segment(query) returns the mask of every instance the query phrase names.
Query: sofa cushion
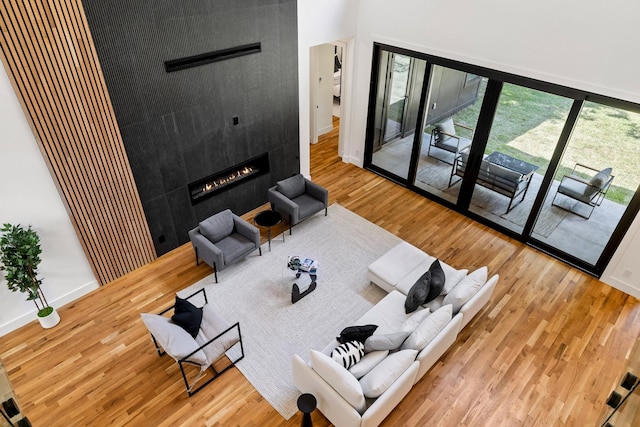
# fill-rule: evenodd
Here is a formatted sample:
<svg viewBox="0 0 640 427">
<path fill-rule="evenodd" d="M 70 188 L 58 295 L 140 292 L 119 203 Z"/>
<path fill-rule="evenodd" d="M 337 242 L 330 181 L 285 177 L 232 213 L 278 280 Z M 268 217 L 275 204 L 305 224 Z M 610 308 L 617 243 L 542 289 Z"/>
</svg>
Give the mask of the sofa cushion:
<svg viewBox="0 0 640 427">
<path fill-rule="evenodd" d="M 423 309 L 418 310 L 412 315 L 408 318 L 400 325 L 399 330 L 405 332 L 412 333 L 423 320 L 431 314 L 430 310 L 426 308 L 421 308 Z"/>
<path fill-rule="evenodd" d="M 389 350 L 380 350 L 378 351 L 374 351 L 367 353 L 361 358 L 359 362 L 352 366 L 349 371 L 355 378 L 359 379 L 370 371 L 382 361 L 389 354 Z"/>
<path fill-rule="evenodd" d="M 420 308 L 415 312 L 410 314 L 406 314 L 404 309 L 405 295 L 397 291 L 393 291 L 388 294 L 380 301 L 359 318 L 355 323 L 362 324 L 378 324 L 378 329 L 374 332 L 377 334 L 384 334 L 393 333 L 399 331 L 404 323 L 409 319 L 419 314 L 421 314 L 426 311 Z"/>
<path fill-rule="evenodd" d="M 293 199 L 302 195 L 305 191 L 305 182 L 303 174 L 298 174 L 291 177 L 277 182 L 276 186 L 276 190 L 282 194 L 289 199 Z"/>
<path fill-rule="evenodd" d="M 202 308 L 197 307 L 187 300 L 176 296 L 174 308 L 174 314 L 171 318 L 172 321 L 183 328 L 195 339 L 198 334 L 203 316 L 203 312 Z"/>
<path fill-rule="evenodd" d="M 399 348 L 407 337 L 410 335 L 411 331 L 403 331 L 401 330 L 396 332 L 387 334 L 374 334 L 365 340 L 365 353 L 380 350 L 395 350 Z"/>
<path fill-rule="evenodd" d="M 522 174 L 513 170 L 491 163 L 489 166 L 489 172 L 495 176 L 501 178 L 506 181 L 514 183 L 519 182 L 522 178 Z"/>
<path fill-rule="evenodd" d="M 457 314 L 462 306 L 472 298 L 487 280 L 488 271 L 486 266 L 476 270 L 468 275 L 446 295 L 443 301 L 443 304 L 452 304 L 453 308 L 453 314 Z"/>
<path fill-rule="evenodd" d="M 370 279 L 379 286 L 390 292 L 400 281 L 429 257 L 426 253 L 410 244 L 403 241 L 388 251 L 368 266 L 368 274 Z M 417 275 L 402 293 L 406 295 L 409 289 L 418 277 Z M 425 269 L 420 275 L 427 270 Z"/>
<path fill-rule="evenodd" d="M 444 306 L 432 313 L 422 321 L 403 343 L 401 347 L 402 350 L 411 349 L 419 351 L 426 347 L 451 320 L 452 318 L 452 305 L 449 304 Z"/>
<path fill-rule="evenodd" d="M 369 324 L 365 325 L 355 326 L 350 326 L 343 329 L 340 334 L 336 339 L 339 343 L 343 344 L 350 341 L 358 341 L 364 343 L 368 337 L 372 335 L 376 330 L 378 326 L 374 324 Z"/>
<path fill-rule="evenodd" d="M 467 275 L 468 271 L 467 269 L 463 269 L 457 270 L 445 263 L 444 264 L 441 260 L 440 264 L 445 274 L 445 284 L 443 289 L 440 295 L 445 295 L 463 279 Z"/>
<path fill-rule="evenodd" d="M 383 394 L 409 367 L 414 362 L 418 352 L 414 350 L 403 350 L 389 355 L 368 373 L 359 380 L 364 396 L 368 398 L 376 398 Z"/>
<path fill-rule="evenodd" d="M 431 272 L 427 271 L 419 278 L 418 278 L 407 294 L 404 307 L 405 307 L 405 313 L 412 313 L 421 305 L 425 302 L 430 292 L 431 282 Z"/>
<path fill-rule="evenodd" d="M 216 243 L 233 232 L 234 224 L 232 211 L 228 209 L 216 214 L 199 223 L 200 233 L 213 243 Z"/>
<path fill-rule="evenodd" d="M 357 379 L 347 370 L 342 366 L 324 354 L 315 350 L 311 350 L 311 366 L 313 370 L 352 406 L 361 413 L 366 409 L 366 403 L 362 388 Z"/>
<path fill-rule="evenodd" d="M 349 341 L 334 348 L 331 354 L 331 358 L 335 361 L 341 364 L 344 368 L 348 369 L 352 366 L 359 362 L 365 353 L 365 347 L 363 343 L 359 341 Z"/>
<path fill-rule="evenodd" d="M 431 275 L 430 288 L 427 296 L 424 303 L 430 302 L 438 296 L 439 296 L 444 288 L 445 280 L 445 274 L 439 260 L 436 259 L 430 266 L 429 271 Z"/>
<path fill-rule="evenodd" d="M 433 300 L 427 303 L 423 304 L 423 307 L 429 309 L 431 313 L 435 312 L 436 310 L 440 308 L 444 305 L 443 303 L 445 296 L 446 295 L 440 295 Z"/>
<path fill-rule="evenodd" d="M 147 328 L 156 340 L 159 346 L 168 354 L 175 359 L 180 360 L 198 349 L 197 352 L 190 356 L 188 360 L 200 365 L 207 364 L 207 359 L 205 353 L 201 350 L 198 350 L 199 345 L 194 338 L 189 335 L 183 328 L 173 323 L 166 317 L 154 314 L 142 313 L 141 317 Z"/>
</svg>

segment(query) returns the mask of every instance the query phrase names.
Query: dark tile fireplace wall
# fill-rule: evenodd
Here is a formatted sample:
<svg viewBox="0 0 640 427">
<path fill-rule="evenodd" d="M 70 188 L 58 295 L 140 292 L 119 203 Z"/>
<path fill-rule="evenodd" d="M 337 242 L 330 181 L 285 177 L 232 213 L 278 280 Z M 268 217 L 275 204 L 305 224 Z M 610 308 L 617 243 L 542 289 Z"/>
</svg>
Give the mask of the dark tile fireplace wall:
<svg viewBox="0 0 640 427">
<path fill-rule="evenodd" d="M 129 0 L 125 2 L 110 0 L 83 0 L 89 25 L 158 256 L 188 241 L 188 231 L 203 219 L 225 208 L 242 214 L 266 202 L 268 186 L 299 171 L 296 0 Z M 269 172 L 220 192 L 200 203 L 191 204 L 188 184 L 265 153 L 269 155 Z M 177 59 L 260 42 L 260 52 L 169 73 L 165 69 L 165 61 Z"/>
</svg>

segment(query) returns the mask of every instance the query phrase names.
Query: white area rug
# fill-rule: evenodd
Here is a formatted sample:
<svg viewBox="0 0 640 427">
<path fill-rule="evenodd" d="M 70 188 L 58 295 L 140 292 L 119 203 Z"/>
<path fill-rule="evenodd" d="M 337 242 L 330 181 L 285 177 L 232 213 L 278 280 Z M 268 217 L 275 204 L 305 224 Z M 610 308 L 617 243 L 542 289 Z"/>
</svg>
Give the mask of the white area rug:
<svg viewBox="0 0 640 427">
<path fill-rule="evenodd" d="M 294 227 L 291 237 L 286 230 L 284 244 L 281 235 L 271 239 L 272 252 L 265 243 L 261 257 L 256 253 L 218 273 L 219 284 L 211 275 L 179 293 L 182 297 L 205 286 L 210 303 L 218 307 L 223 316 L 230 322 L 240 322 L 246 357 L 236 365 L 258 392 L 287 420 L 297 412 L 296 400 L 300 393 L 293 385 L 291 369 L 291 357 L 295 352 L 308 361 L 311 349 L 322 349 L 345 327 L 350 325 L 387 294 L 367 281 L 367 266 L 401 240 L 394 235 L 338 205 L 330 205 L 328 216 L 319 214 Z M 287 258 L 290 254 L 311 258 L 319 262 L 316 290 L 295 304 L 291 304 L 291 286 L 295 281 L 294 273 L 286 268 Z"/>
</svg>

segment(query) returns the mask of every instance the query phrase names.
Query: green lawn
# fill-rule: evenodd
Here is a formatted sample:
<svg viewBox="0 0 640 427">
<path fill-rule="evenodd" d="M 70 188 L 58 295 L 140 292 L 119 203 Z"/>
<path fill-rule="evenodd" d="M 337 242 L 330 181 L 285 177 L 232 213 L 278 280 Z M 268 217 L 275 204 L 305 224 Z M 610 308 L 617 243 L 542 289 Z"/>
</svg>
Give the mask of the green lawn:
<svg viewBox="0 0 640 427">
<path fill-rule="evenodd" d="M 640 168 L 640 114 L 617 109 L 593 103 L 586 102 L 554 179 L 560 180 L 563 175 L 570 173 L 576 163 L 581 163 L 599 169 L 612 166 L 614 178 L 613 184 L 607 195 L 608 199 L 625 205 L 629 203 L 640 182 L 637 172 Z M 506 83 L 503 89 L 487 146 L 486 153 L 498 151 L 539 166 L 538 172 L 544 175 L 572 103 L 570 99 Z M 482 99 L 481 94 L 475 104 L 456 114 L 454 121 L 468 124 L 472 126 L 476 123 Z"/>
</svg>

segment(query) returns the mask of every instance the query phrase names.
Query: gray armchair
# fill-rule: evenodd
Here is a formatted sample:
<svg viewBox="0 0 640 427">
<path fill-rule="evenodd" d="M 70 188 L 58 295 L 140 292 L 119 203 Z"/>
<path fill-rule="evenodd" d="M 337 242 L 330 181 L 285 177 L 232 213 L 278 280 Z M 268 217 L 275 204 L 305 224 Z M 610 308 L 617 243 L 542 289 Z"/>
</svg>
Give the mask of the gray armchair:
<svg viewBox="0 0 640 427">
<path fill-rule="evenodd" d="M 199 262 L 199 258 L 212 267 L 214 271 L 216 284 L 218 280 L 217 275 L 218 270 L 223 270 L 229 265 L 243 258 L 256 249 L 258 249 L 261 256 L 260 234 L 258 229 L 227 209 L 216 214 L 201 222 L 199 226 L 189 231 L 189 236 L 196 255 L 196 266 Z"/>
<path fill-rule="evenodd" d="M 584 218 L 589 219 L 596 206 L 600 206 L 614 178 L 612 174 L 612 168 L 607 168 L 600 170 L 578 163 L 574 167 L 571 175 L 564 175 L 553 198 L 552 205 L 568 211 Z M 556 203 L 556 199 L 559 194 L 575 200 L 590 207 L 589 213 L 584 215 L 574 210 L 575 204 L 569 208 L 563 206 Z M 590 179 L 583 178 L 576 173 L 581 172 L 582 174 L 593 175 Z"/>
<path fill-rule="evenodd" d="M 444 159 L 431 155 L 431 148 L 435 147 L 448 152 L 454 154 L 454 163 L 460 153 L 471 145 L 471 139 L 457 135 L 456 131 L 456 127 L 465 129 L 473 133 L 473 129 L 458 123 L 454 123 L 453 119 L 450 117 L 442 122 L 437 124 L 432 131 L 427 154 L 429 156 L 446 163 L 453 164 Z"/>
<path fill-rule="evenodd" d="M 300 173 L 282 181 L 278 181 L 276 186 L 272 187 L 268 190 L 268 198 L 273 210 L 277 211 L 287 219 L 289 223 L 289 230 L 291 235 L 291 227 L 319 212 L 324 209 L 326 217 L 328 204 L 328 191 L 324 188 L 313 182 L 305 178 Z"/>
</svg>

